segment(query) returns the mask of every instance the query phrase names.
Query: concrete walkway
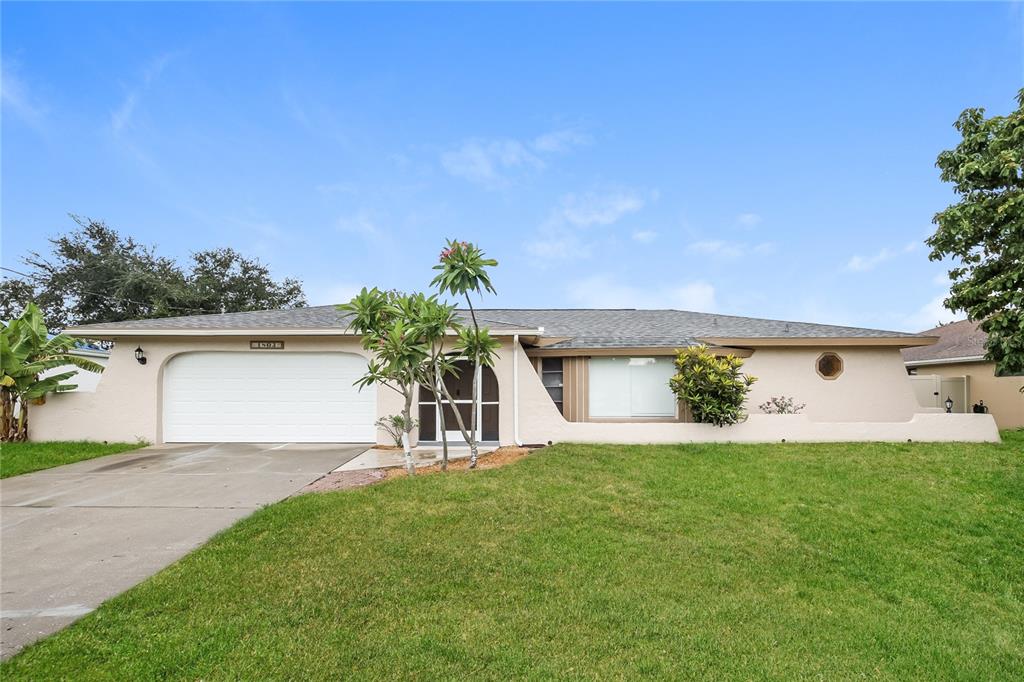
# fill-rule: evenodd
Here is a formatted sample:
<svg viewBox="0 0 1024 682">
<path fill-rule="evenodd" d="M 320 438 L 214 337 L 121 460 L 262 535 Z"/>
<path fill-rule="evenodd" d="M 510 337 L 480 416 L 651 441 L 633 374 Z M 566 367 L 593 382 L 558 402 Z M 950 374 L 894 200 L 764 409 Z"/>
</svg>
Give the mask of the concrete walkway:
<svg viewBox="0 0 1024 682">
<path fill-rule="evenodd" d="M 6 658 L 33 641 L 61 629 L 105 601 L 169 565 L 223 529 L 262 506 L 279 501 L 361 454 L 369 446 L 340 444 L 231 444 L 161 445 L 0 480 L 0 656 Z"/>
</svg>

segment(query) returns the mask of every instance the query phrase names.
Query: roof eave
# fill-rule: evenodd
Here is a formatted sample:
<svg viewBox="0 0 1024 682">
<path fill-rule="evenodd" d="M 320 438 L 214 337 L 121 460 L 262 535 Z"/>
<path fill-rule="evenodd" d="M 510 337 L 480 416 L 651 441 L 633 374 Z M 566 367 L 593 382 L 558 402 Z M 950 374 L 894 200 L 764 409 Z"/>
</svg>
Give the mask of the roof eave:
<svg viewBox="0 0 1024 682">
<path fill-rule="evenodd" d="M 907 360 L 904 364 L 908 367 L 913 367 L 933 365 L 984 362 L 987 360 L 982 354 L 981 356 L 968 356 L 914 360 Z"/>
<path fill-rule="evenodd" d="M 882 346 L 906 348 L 910 347 L 929 346 L 938 342 L 938 337 L 930 336 L 900 336 L 854 337 L 756 337 L 752 338 L 736 337 L 700 337 L 700 341 L 712 345 L 756 348 L 761 347 L 806 347 L 837 346 L 841 347 L 860 346 Z"/>
<path fill-rule="evenodd" d="M 143 329 L 126 327 L 98 329 L 86 327 L 71 327 L 62 332 L 75 338 L 84 338 L 110 340 L 121 337 L 210 337 L 233 336 L 259 337 L 296 336 L 360 336 L 356 332 L 342 328 L 279 328 L 213 329 Z M 520 335 L 541 335 L 542 329 L 492 329 L 489 334 L 496 337 Z M 457 332 L 449 331 L 449 335 L 454 336 Z"/>
</svg>

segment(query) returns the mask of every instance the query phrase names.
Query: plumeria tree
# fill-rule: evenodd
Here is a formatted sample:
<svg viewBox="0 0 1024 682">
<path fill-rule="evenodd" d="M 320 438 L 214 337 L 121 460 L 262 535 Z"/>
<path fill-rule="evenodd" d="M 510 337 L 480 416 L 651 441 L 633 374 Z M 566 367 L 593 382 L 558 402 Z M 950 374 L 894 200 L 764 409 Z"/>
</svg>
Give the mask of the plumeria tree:
<svg viewBox="0 0 1024 682">
<path fill-rule="evenodd" d="M 477 400 L 480 368 L 493 365 L 499 342 L 489 335 L 489 329 L 480 326 L 473 304 L 473 295 L 481 295 L 485 292 L 496 293 L 487 270 L 498 265 L 496 260 L 486 258 L 482 250 L 470 242 L 449 240 L 440 255 L 440 262 L 433 268 L 439 271 L 430 284 L 436 287 L 441 295 L 450 294 L 466 301 L 472 326 L 459 328 L 455 350 L 470 362 L 473 369 L 471 423 L 468 432 L 462 423 L 461 415 L 455 410 L 463 435 L 470 447 L 470 468 L 475 468 L 478 457 L 478 446 L 477 435 L 480 422 L 480 406 Z"/>
<path fill-rule="evenodd" d="M 439 301 L 437 296 L 421 296 L 418 301 L 416 322 L 422 342 L 429 348 L 428 356 L 422 364 L 420 370 L 420 384 L 432 394 L 437 411 L 442 442 L 442 470 L 447 470 L 448 458 L 449 453 L 444 410 L 444 403 L 451 400 L 444 382 L 446 376 L 458 374 L 456 362 L 458 358 L 457 353 L 453 353 L 446 343 L 450 331 L 458 331 L 460 326 L 455 307 Z M 455 411 L 455 416 L 461 431 L 466 434 L 465 426 L 462 422 L 461 414 Z"/>
<path fill-rule="evenodd" d="M 363 348 L 372 353 L 372 357 L 368 362 L 367 371 L 356 383 L 360 388 L 374 384 L 382 385 L 402 396 L 403 404 L 402 412 L 403 424 L 401 439 L 406 468 L 410 475 L 415 472 L 411 451 L 410 434 L 415 425 L 411 412 L 422 366 L 429 356 L 429 348 L 422 340 L 420 331 L 414 321 L 418 304 L 416 295 L 411 296 L 392 291 L 382 291 L 376 288 L 369 290 L 364 287 L 349 303 L 337 306 L 339 310 L 350 315 L 349 328 L 361 334 Z"/>
<path fill-rule="evenodd" d="M 78 372 L 74 369 L 43 376 L 48 371 L 64 367 L 76 367 L 87 371 L 102 372 L 103 366 L 80 356 L 69 354 L 76 341 L 72 337 L 61 334 L 50 337 L 40 309 L 33 303 L 29 303 L 19 317 L 6 324 L 0 323 L 0 427 L 0 440 L 6 442 L 27 440 L 29 424 L 29 404 L 44 400 L 47 394 L 74 390 L 77 385 L 64 383 Z"/>
</svg>

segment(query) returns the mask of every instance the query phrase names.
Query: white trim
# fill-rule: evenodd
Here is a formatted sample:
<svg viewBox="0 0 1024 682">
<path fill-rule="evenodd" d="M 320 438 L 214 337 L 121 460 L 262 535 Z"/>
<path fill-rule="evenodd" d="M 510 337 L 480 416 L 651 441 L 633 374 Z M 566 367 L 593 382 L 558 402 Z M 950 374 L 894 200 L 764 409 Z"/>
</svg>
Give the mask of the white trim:
<svg viewBox="0 0 1024 682">
<path fill-rule="evenodd" d="M 100 338 L 156 336 L 190 337 L 195 336 L 247 336 L 260 337 L 291 336 L 361 336 L 352 331 L 339 328 L 269 328 L 243 329 L 143 329 L 121 328 L 98 330 L 92 330 L 85 328 L 71 328 L 64 331 L 67 335 L 88 338 Z M 529 329 L 523 330 L 488 330 L 493 336 L 528 335 L 539 334 L 538 330 Z M 449 330 L 446 335 L 455 336 L 456 332 Z"/>
<path fill-rule="evenodd" d="M 513 335 L 513 383 L 512 387 L 513 395 L 513 441 L 516 446 L 522 446 L 522 442 L 519 436 L 519 364 L 518 357 L 521 350 L 519 343 L 519 334 Z M 500 413 L 499 415 L 499 425 L 500 423 Z"/>
<path fill-rule="evenodd" d="M 955 357 L 913 361 L 905 361 L 905 366 L 910 367 L 933 365 L 961 363 L 964 362 L 983 362 L 987 360 L 984 356 L 965 356 L 961 357 Z"/>
<path fill-rule="evenodd" d="M 85 357 L 109 358 L 111 352 L 107 351 L 88 349 L 74 348 L 68 351 L 68 354 Z"/>
</svg>

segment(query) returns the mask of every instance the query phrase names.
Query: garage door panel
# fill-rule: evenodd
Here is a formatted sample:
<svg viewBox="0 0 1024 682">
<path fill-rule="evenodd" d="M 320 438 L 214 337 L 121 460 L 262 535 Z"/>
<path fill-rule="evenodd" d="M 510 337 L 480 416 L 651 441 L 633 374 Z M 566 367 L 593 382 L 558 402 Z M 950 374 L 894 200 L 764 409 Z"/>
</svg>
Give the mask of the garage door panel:
<svg viewBox="0 0 1024 682">
<path fill-rule="evenodd" d="M 376 392 L 373 386 L 359 390 L 353 383 L 367 370 L 364 357 L 348 353 L 261 353 L 197 352 L 180 355 L 170 361 L 164 371 L 164 440 L 169 442 L 372 442 L 376 436 Z"/>
</svg>

